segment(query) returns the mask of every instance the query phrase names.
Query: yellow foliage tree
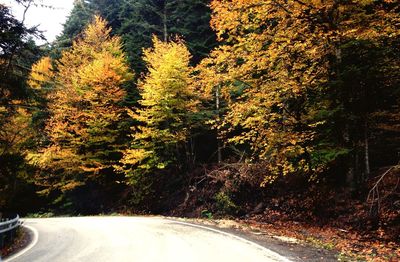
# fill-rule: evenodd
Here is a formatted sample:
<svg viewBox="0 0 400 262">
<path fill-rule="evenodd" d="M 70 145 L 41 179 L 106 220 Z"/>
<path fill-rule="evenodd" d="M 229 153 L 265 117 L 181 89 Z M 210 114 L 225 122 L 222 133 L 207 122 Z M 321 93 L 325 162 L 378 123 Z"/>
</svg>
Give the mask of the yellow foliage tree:
<svg viewBox="0 0 400 262">
<path fill-rule="evenodd" d="M 52 61 L 50 57 L 43 57 L 37 62 L 33 65 L 32 64 L 31 72 L 29 77 L 28 84 L 31 88 L 35 89 L 39 89 L 53 82 L 55 74 L 54 75 Z"/>
<path fill-rule="evenodd" d="M 223 131 L 222 135 L 230 142 L 243 147 L 250 155 L 249 161 L 262 161 L 266 164 L 265 183 L 272 181 L 278 176 L 291 173 L 316 174 L 324 170 L 329 163 L 346 150 L 339 148 L 319 150 L 316 138 L 321 127 L 325 122 L 331 103 L 324 98 L 337 73 L 335 69 L 340 61 L 340 47 L 347 39 L 370 40 L 378 41 L 384 35 L 392 37 L 399 34 L 395 27 L 398 16 L 393 12 L 385 11 L 383 7 L 370 1 L 355 2 L 325 1 L 243 0 L 239 1 L 225 0 L 214 0 L 211 5 L 213 12 L 211 23 L 219 38 L 225 44 L 212 52 L 208 58 L 204 60 L 199 68 L 201 72 L 199 82 L 209 99 L 220 93 L 229 106 L 222 122 L 215 125 Z"/>
<path fill-rule="evenodd" d="M 24 162 L 24 156 L 28 153 L 28 149 L 34 138 L 34 131 L 31 122 L 31 112 L 23 107 L 18 107 L 10 114 L 5 107 L 0 107 L 0 178 L 0 207 L 3 207 L 5 203 L 13 199 L 14 196 L 21 180 L 26 180 L 29 175 Z M 13 100 L 13 104 L 19 106 L 24 102 Z"/>
<path fill-rule="evenodd" d="M 134 128 L 133 141 L 130 149 L 124 152 L 124 156 L 121 162 L 127 175 L 132 177 L 132 183 L 135 183 L 135 175 L 147 173 L 155 169 L 162 169 L 173 163 L 185 153 L 185 147 L 190 135 L 190 129 L 193 121 L 192 117 L 196 110 L 197 101 L 194 94 L 191 75 L 192 69 L 189 65 L 190 58 L 190 54 L 184 43 L 180 40 L 167 42 L 163 42 L 155 37 L 153 39 L 153 47 L 144 50 L 144 58 L 149 72 L 142 81 L 140 81 L 138 86 L 142 100 L 139 100 L 140 108 L 129 113 L 133 119 L 139 121 L 140 125 Z"/>
</svg>

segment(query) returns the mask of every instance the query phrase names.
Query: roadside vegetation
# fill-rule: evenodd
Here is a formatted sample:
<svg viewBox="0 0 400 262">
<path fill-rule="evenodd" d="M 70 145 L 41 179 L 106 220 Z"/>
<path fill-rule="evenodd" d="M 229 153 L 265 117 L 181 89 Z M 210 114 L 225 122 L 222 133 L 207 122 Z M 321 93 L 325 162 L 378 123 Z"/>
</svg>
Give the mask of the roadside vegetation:
<svg viewBox="0 0 400 262">
<path fill-rule="evenodd" d="M 76 1 L 62 32 L 53 43 L 38 46 L 34 41 L 43 37 L 36 28 L 27 28 L 22 21 L 17 20 L 6 5 L 0 3 L 0 210 L 33 216 L 112 214 L 157 214 L 210 219 L 229 218 L 261 230 L 297 238 L 321 247 L 339 251 L 341 260 L 395 261 L 400 259 L 400 157 L 400 4 L 391 0 L 318 1 L 210 0 L 131 0 L 127 1 L 88 0 Z M 15 0 L 27 9 L 41 1 Z"/>
<path fill-rule="evenodd" d="M 3 246 L 0 247 L 0 254 L 1 258 L 5 258 L 10 256 L 23 249 L 28 246 L 31 241 L 31 237 L 28 230 L 26 230 L 26 229 L 21 227 L 16 230 L 15 234 L 12 239 L 4 239 L 7 241 L 3 241 Z"/>
</svg>

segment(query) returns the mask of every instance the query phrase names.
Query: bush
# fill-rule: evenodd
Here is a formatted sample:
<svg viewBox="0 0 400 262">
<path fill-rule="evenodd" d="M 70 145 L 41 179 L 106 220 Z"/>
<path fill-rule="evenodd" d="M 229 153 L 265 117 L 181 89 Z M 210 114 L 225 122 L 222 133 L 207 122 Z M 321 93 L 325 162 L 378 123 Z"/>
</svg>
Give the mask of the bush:
<svg viewBox="0 0 400 262">
<path fill-rule="evenodd" d="M 222 191 L 218 193 L 215 195 L 216 204 L 218 211 L 224 214 L 235 214 L 238 212 L 239 208 L 232 200 L 230 196 L 226 193 Z"/>
</svg>

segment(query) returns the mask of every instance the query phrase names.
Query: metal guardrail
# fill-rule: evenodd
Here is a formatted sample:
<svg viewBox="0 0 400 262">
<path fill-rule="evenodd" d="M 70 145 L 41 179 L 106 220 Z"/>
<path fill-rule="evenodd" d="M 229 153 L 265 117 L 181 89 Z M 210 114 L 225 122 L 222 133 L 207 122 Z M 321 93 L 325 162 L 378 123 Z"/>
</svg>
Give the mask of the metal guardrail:
<svg viewBox="0 0 400 262">
<path fill-rule="evenodd" d="M 0 219 L 0 234 L 10 231 L 20 226 L 21 224 L 21 222 L 18 214 L 14 219 Z"/>
<path fill-rule="evenodd" d="M 17 228 L 22 224 L 18 215 L 16 215 L 16 217 L 12 219 L 0 219 L 0 250 L 3 248 L 6 243 L 11 243 L 15 237 Z M 0 258 L 0 262 L 1 262 L 1 256 Z"/>
</svg>

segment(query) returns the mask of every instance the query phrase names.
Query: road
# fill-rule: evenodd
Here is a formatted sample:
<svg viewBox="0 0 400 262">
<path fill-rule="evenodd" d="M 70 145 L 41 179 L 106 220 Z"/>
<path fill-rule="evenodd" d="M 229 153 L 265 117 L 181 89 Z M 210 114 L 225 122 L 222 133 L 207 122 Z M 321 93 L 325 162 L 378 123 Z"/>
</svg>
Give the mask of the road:
<svg viewBox="0 0 400 262">
<path fill-rule="evenodd" d="M 24 224 L 36 233 L 33 242 L 23 253 L 5 260 L 5 262 L 42 262 L 94 261 L 98 262 L 105 261 L 170 262 L 197 262 L 212 261 L 221 262 L 225 261 L 234 262 L 289 261 L 289 260 L 257 244 L 227 233 L 214 229 L 156 217 L 81 217 L 73 218 L 26 219 Z"/>
</svg>

